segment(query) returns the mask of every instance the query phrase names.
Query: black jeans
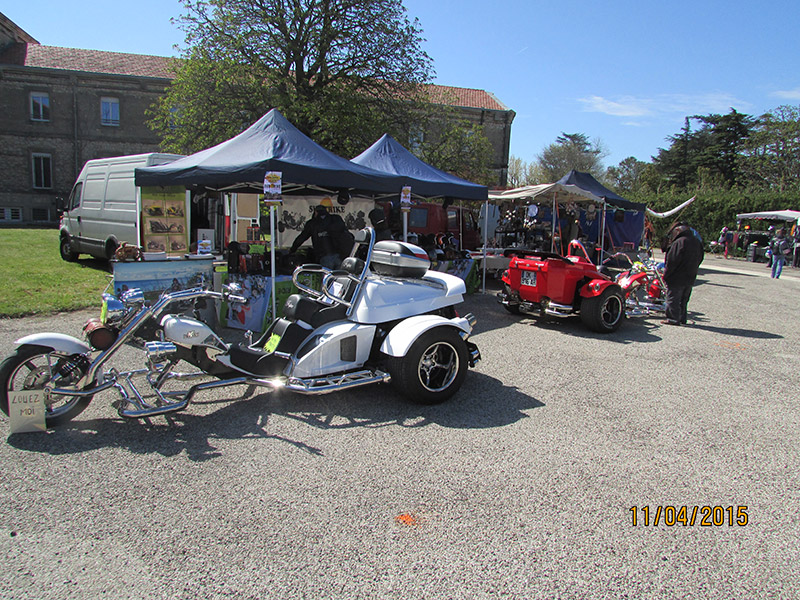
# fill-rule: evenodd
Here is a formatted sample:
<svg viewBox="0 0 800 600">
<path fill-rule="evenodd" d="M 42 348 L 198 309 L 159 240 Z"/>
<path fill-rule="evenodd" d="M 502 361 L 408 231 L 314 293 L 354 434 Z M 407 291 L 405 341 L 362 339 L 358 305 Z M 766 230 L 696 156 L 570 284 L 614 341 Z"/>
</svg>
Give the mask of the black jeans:
<svg viewBox="0 0 800 600">
<path fill-rule="evenodd" d="M 691 295 L 692 285 L 686 286 L 668 286 L 666 293 L 666 316 L 668 320 L 682 324 L 687 324 L 688 303 Z"/>
</svg>

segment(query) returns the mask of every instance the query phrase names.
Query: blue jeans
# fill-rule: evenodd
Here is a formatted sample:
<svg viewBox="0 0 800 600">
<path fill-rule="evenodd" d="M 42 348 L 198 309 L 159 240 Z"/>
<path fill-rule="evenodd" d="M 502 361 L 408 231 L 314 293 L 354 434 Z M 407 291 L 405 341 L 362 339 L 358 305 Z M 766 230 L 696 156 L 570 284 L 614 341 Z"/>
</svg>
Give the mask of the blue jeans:
<svg viewBox="0 0 800 600">
<path fill-rule="evenodd" d="M 785 259 L 784 255 L 773 255 L 772 260 L 772 268 L 771 277 L 776 279 L 780 277 Z"/>
</svg>

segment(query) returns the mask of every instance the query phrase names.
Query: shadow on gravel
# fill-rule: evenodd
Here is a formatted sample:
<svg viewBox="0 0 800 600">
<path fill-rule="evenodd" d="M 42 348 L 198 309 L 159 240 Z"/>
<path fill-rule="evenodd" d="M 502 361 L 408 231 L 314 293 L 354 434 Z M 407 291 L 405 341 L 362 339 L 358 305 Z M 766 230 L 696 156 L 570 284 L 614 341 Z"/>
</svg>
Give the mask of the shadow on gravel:
<svg viewBox="0 0 800 600">
<path fill-rule="evenodd" d="M 717 327 L 703 324 L 695 322 L 688 327 L 692 329 L 697 329 L 719 334 L 752 339 L 783 339 L 784 336 L 770 332 L 749 330 L 737 328 Z"/>
<path fill-rule="evenodd" d="M 698 276 L 707 275 L 714 273 L 718 274 L 721 272 L 725 274 L 731 275 L 735 275 L 745 277 L 759 277 L 759 275 L 751 273 L 747 273 L 739 271 L 732 272 L 728 271 L 721 271 L 716 269 L 710 268 L 705 269 L 701 266 L 698 271 Z"/>
<path fill-rule="evenodd" d="M 375 386 L 330 395 L 310 396 L 242 387 L 241 397 L 204 402 L 201 398 L 198 404 L 226 404 L 211 414 L 192 414 L 202 408 L 189 406 L 186 411 L 145 420 L 122 420 L 108 404 L 108 418 L 81 421 L 79 416 L 77 420 L 43 434 L 19 434 L 8 436 L 7 444 L 20 450 L 58 455 L 82 453 L 109 447 L 123 448 L 135 454 L 173 456 L 184 452 L 191 461 L 204 461 L 219 457 L 222 453 L 213 443 L 215 439 L 259 439 L 280 441 L 310 455 L 324 456 L 324 450 L 301 441 L 267 432 L 270 418 L 276 416 L 292 419 L 316 428 L 331 430 L 365 427 L 421 427 L 432 424 L 450 428 L 476 429 L 499 427 L 512 424 L 527 416 L 526 411 L 542 406 L 541 402 L 483 373 L 471 371 L 458 394 L 442 405 L 426 406 L 409 403 L 388 386 Z M 101 395 L 95 402 L 104 402 Z"/>
<path fill-rule="evenodd" d="M 732 289 L 739 289 L 737 290 L 743 289 L 742 286 L 729 285 L 717 283 L 712 283 L 709 281 L 698 276 L 695 283 L 695 287 L 702 285 L 713 287 L 727 288 Z"/>
<path fill-rule="evenodd" d="M 579 316 L 571 316 L 566 318 L 548 317 L 533 317 L 527 315 L 515 318 L 522 324 L 547 330 L 557 331 L 568 336 L 585 339 L 595 339 L 623 344 L 660 342 L 662 338 L 656 332 L 661 328 L 658 322 L 662 317 L 634 317 L 626 318 L 617 331 L 609 334 L 598 333 L 591 331 L 584 326 Z"/>
<path fill-rule="evenodd" d="M 544 406 L 542 402 L 522 393 L 515 387 L 505 385 L 497 379 L 486 374 L 471 370 L 462 388 L 453 398 L 441 404 L 428 406 L 410 403 L 389 387 L 376 387 L 316 397 L 281 394 L 281 404 L 272 411 L 322 429 L 347 429 L 357 427 L 381 427 L 394 426 L 415 428 L 433 424 L 448 428 L 469 429 L 479 429 L 500 427 L 512 424 L 528 416 L 525 411 Z"/>
</svg>

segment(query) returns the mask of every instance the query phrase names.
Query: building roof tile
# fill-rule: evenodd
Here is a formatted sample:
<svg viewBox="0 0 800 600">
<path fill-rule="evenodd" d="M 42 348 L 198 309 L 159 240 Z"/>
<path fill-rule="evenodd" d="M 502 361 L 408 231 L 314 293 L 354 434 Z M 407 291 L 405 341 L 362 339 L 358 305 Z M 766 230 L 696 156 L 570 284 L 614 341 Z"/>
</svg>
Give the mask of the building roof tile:
<svg viewBox="0 0 800 600">
<path fill-rule="evenodd" d="M 29 67 L 119 75 L 171 79 L 172 75 L 172 66 L 178 59 L 166 57 L 58 47 L 35 44 L 16 43 L 11 45 L 0 54 L 0 64 L 10 64 Z M 510 110 L 492 94 L 483 90 L 430 84 L 430 90 L 433 101 L 454 106 L 491 110 L 506 111 Z"/>
<path fill-rule="evenodd" d="M 12 64 L 29 67 L 119 75 L 169 79 L 173 76 L 170 66 L 177 59 L 166 57 L 112 52 L 18 43 L 11 46 L 0 55 L 0 64 Z"/>
</svg>

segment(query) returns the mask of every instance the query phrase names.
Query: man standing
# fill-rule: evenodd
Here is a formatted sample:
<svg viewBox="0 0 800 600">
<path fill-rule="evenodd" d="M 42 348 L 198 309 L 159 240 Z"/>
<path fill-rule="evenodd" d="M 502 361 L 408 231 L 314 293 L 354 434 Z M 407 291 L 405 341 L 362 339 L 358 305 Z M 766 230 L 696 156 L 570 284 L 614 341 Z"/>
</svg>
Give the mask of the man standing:
<svg viewBox="0 0 800 600">
<path fill-rule="evenodd" d="M 662 324 L 677 325 L 685 325 L 687 321 L 687 310 L 692 288 L 695 282 L 699 268 L 704 256 L 704 251 L 702 243 L 691 228 L 684 223 L 678 223 L 673 229 L 669 237 L 670 242 L 666 254 L 663 279 L 667 286 L 666 297 L 666 320 L 661 321 Z"/>
<path fill-rule="evenodd" d="M 771 277 L 776 279 L 780 277 L 785 260 L 791 254 L 791 248 L 785 237 L 785 228 L 779 228 L 776 233 L 776 237 L 771 241 L 770 248 L 772 256 L 772 264 Z"/>
<path fill-rule="evenodd" d="M 324 267 L 333 270 L 339 268 L 343 258 L 348 256 L 354 243 L 354 237 L 348 230 L 341 216 L 329 214 L 327 208 L 323 205 L 317 205 L 314 210 L 314 217 L 307 222 L 302 231 L 293 242 L 290 250 L 292 254 L 311 236 L 316 261 Z"/>
</svg>

